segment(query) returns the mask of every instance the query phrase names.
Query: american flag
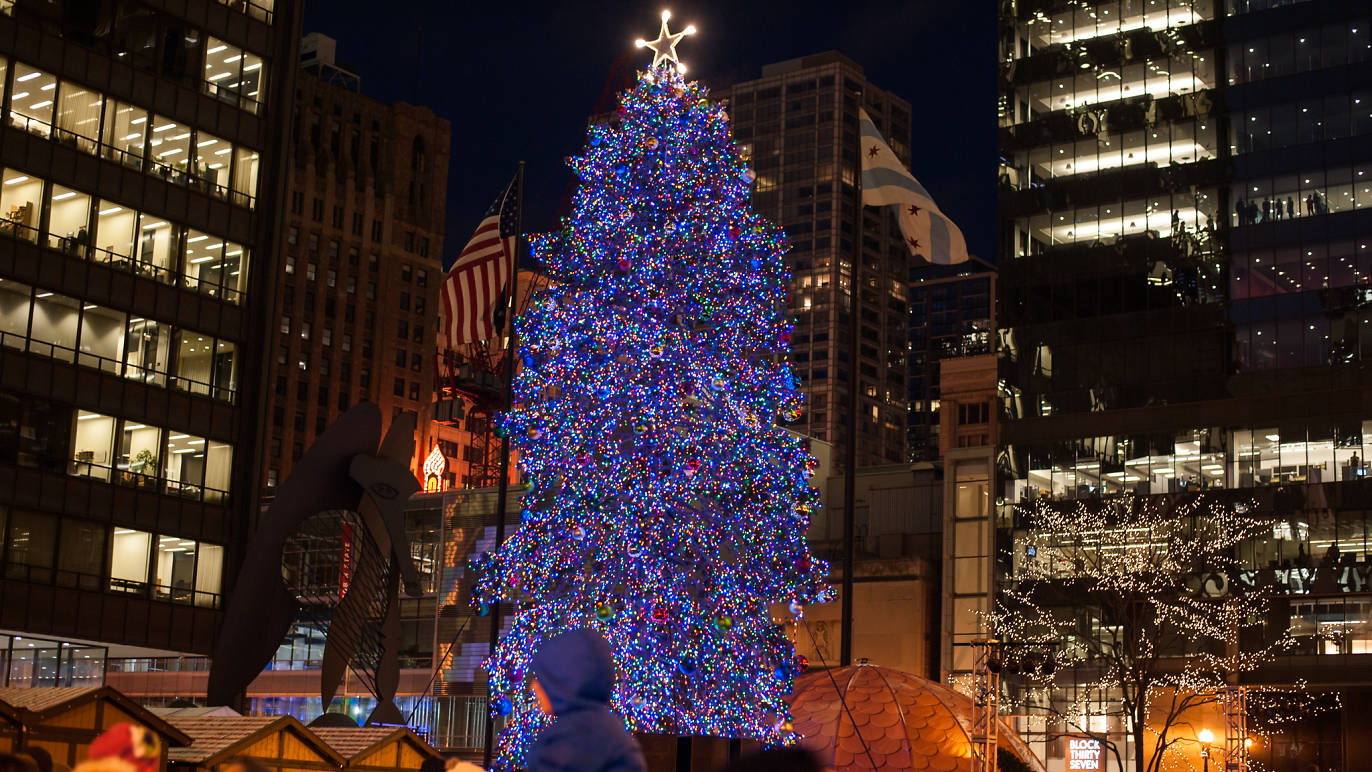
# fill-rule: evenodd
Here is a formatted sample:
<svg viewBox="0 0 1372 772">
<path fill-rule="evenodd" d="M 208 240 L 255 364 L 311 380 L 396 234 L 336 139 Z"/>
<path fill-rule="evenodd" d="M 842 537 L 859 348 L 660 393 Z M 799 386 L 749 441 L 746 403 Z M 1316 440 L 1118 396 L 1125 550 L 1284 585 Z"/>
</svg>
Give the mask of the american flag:
<svg viewBox="0 0 1372 772">
<path fill-rule="evenodd" d="M 448 271 L 441 291 L 444 326 L 449 346 L 493 339 L 497 334 L 495 319 L 515 261 L 517 208 L 519 199 L 517 175 L 489 209 L 470 240 Z"/>
</svg>

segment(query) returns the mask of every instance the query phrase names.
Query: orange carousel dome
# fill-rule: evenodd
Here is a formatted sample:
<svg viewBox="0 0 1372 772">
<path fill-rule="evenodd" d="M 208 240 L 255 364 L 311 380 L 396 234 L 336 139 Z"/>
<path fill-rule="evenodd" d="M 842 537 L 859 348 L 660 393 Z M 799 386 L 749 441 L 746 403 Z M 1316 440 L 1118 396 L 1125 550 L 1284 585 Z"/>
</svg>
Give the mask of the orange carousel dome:
<svg viewBox="0 0 1372 772">
<path fill-rule="evenodd" d="M 800 744 L 815 754 L 826 768 L 836 770 L 928 770 L 932 772 L 969 772 L 971 761 L 971 699 L 941 684 L 899 671 L 865 663 L 826 671 L 812 671 L 796 679 L 790 702 L 794 729 L 805 738 Z M 1045 772 L 1042 762 L 1002 719 L 999 729 L 999 745 L 1035 772 Z"/>
</svg>

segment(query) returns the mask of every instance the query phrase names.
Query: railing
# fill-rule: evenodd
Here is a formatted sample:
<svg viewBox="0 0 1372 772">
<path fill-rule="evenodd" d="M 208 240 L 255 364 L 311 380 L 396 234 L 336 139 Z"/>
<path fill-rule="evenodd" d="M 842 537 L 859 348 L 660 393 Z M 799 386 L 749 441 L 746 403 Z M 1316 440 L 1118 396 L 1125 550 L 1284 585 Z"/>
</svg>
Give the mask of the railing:
<svg viewBox="0 0 1372 772">
<path fill-rule="evenodd" d="M 221 594 L 185 588 L 174 588 L 151 583 L 58 569 L 50 566 L 40 566 L 9 562 L 4 565 L 4 578 L 46 585 L 52 585 L 143 597 L 185 605 L 193 605 L 205 608 L 219 608 Z"/>
<path fill-rule="evenodd" d="M 106 672 L 129 673 L 170 672 L 209 672 L 211 663 L 209 657 L 188 656 L 186 657 L 149 657 L 127 658 L 106 658 Z"/>
<path fill-rule="evenodd" d="M 251 17 L 265 22 L 269 24 L 273 23 L 273 12 L 272 8 L 264 6 L 250 0 L 217 0 L 222 4 L 229 7 L 234 10 L 245 13 Z"/>
<path fill-rule="evenodd" d="M 254 114 L 259 114 L 263 106 L 262 102 L 238 91 L 230 87 L 223 87 L 212 81 L 204 81 L 205 93 L 223 102 L 248 111 Z"/>
<path fill-rule="evenodd" d="M 71 147 L 85 153 L 102 157 L 138 171 L 145 171 L 168 183 L 199 192 L 249 208 L 255 208 L 255 196 L 219 184 L 200 174 L 152 159 L 148 160 L 139 152 L 117 147 L 88 136 L 56 126 L 51 123 L 12 112 L 9 118 L 13 128 Z"/>
<path fill-rule="evenodd" d="M 14 349 L 65 362 L 74 362 L 79 365 L 163 387 L 169 379 L 171 387 L 190 393 L 230 403 L 234 402 L 237 392 L 232 388 L 219 387 L 165 371 L 143 367 L 101 355 L 78 350 L 5 331 L 0 331 L 0 346 Z"/>
<path fill-rule="evenodd" d="M 203 282 L 196 278 L 163 266 L 77 241 L 74 237 L 56 236 L 50 235 L 45 242 L 39 229 L 0 217 L 0 234 L 37 244 L 70 255 L 85 258 L 137 276 L 148 277 L 165 284 L 181 287 L 240 305 L 243 292 L 235 288 Z"/>
<path fill-rule="evenodd" d="M 229 500 L 229 492 L 197 484 L 166 480 L 154 475 L 131 470 L 126 467 L 110 466 L 89 461 L 75 459 L 68 462 L 68 472 L 71 476 L 91 478 L 124 486 L 147 490 L 161 490 L 165 495 L 202 501 L 207 503 L 224 504 Z"/>
</svg>

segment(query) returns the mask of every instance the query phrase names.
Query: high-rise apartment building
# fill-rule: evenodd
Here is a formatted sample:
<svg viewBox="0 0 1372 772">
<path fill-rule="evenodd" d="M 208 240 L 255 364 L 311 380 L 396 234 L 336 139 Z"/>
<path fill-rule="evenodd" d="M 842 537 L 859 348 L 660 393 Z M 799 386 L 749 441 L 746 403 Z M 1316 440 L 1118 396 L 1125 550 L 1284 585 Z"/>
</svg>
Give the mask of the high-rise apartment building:
<svg viewBox="0 0 1372 772">
<path fill-rule="evenodd" d="M 1069 502 L 1135 494 L 1163 503 L 1196 494 L 1251 500 L 1259 513 L 1282 518 L 1270 537 L 1242 549 L 1248 582 L 1271 597 L 1270 631 L 1295 633 L 1299 644 L 1292 656 L 1261 672 L 1262 682 L 1341 689 L 1343 706 L 1260 743 L 1252 753 L 1277 769 L 1352 769 L 1367 755 L 1368 652 L 1372 650 L 1372 598 L 1367 581 L 1372 435 L 1372 142 L 1372 16 L 1366 3 L 1247 0 L 1122 0 L 1114 2 L 1019 1 L 1001 5 L 1001 228 L 998 324 L 1002 423 L 994 499 L 1004 508 L 996 522 L 1011 525 L 1030 501 Z M 1026 556 L 1000 553 L 1002 577 Z M 996 575 L 986 560 L 979 573 L 985 582 Z"/>
<path fill-rule="evenodd" d="M 257 457 L 266 330 L 278 273 L 275 250 L 282 207 L 282 164 L 292 96 L 301 3 L 293 0 L 88 3 L 50 0 L 0 1 L 0 411 L 0 626 L 32 638 L 122 644 L 183 652 L 208 652 L 260 484 Z M 17 651 L 5 669 L 28 674 L 23 682 L 53 686 L 91 675 L 92 660 L 67 654 L 76 647 L 41 644 L 42 657 Z"/>
<path fill-rule="evenodd" d="M 413 471 L 423 481 L 423 463 L 430 450 L 429 407 L 433 388 L 439 289 L 443 280 L 442 259 L 450 126 L 427 108 L 403 103 L 386 104 L 358 91 L 360 79 L 335 62 L 333 39 L 311 33 L 303 42 L 305 72 L 298 77 L 290 136 L 290 162 L 285 224 L 277 246 L 282 257 L 276 278 L 281 287 L 272 320 L 269 406 L 265 416 L 263 478 L 268 494 L 287 477 L 292 465 L 333 420 L 361 400 L 379 404 L 385 423 L 402 410 L 421 413 Z"/>
<path fill-rule="evenodd" d="M 864 106 L 901 160 L 908 165 L 911 133 L 910 103 L 868 83 L 861 66 L 836 51 L 765 65 L 761 77 L 717 92 L 728 97 L 734 139 L 750 153 L 757 177 L 752 202 L 757 211 L 785 229 L 790 241 L 793 274 L 790 312 L 796 319 L 790 356 L 807 398 L 805 414 L 789 428 L 836 445 L 835 460 L 842 464 L 848 439 L 850 389 L 857 382 L 859 390 L 857 462 L 859 466 L 904 462 L 906 454 L 906 305 L 908 249 L 889 208 L 863 208 L 858 200 L 859 106 Z M 862 253 L 858 374 L 851 373 L 852 291 L 856 245 L 860 236 Z"/>
<path fill-rule="evenodd" d="M 908 293 L 909 316 L 908 327 L 908 459 L 912 462 L 932 462 L 939 459 L 941 418 L 940 363 L 943 359 L 990 353 L 993 341 L 995 268 L 974 255 L 968 262 L 955 265 L 935 265 L 917 261 L 910 269 Z"/>
</svg>

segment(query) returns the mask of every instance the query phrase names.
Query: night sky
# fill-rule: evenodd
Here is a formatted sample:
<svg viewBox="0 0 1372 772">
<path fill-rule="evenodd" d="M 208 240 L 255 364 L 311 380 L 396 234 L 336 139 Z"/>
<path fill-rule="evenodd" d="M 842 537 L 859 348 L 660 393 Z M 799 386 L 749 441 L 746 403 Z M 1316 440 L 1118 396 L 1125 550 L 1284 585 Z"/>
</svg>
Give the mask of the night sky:
<svg viewBox="0 0 1372 772">
<path fill-rule="evenodd" d="M 632 48 L 635 38 L 656 38 L 661 8 L 671 8 L 673 30 L 693 22 L 700 31 L 677 48 L 692 78 L 723 84 L 758 78 L 763 65 L 836 48 L 858 62 L 875 85 L 903 97 L 914 106 L 912 172 L 965 233 L 970 252 L 993 260 L 995 216 L 995 6 L 991 2 L 912 0 L 771 0 L 671 0 L 668 5 L 620 0 L 586 0 L 576 3 L 541 3 L 516 0 L 413 0 L 409 1 L 307 0 L 303 32 L 319 31 L 338 40 L 338 63 L 360 75 L 363 93 L 385 101 L 404 101 L 428 107 L 453 124 L 444 260 L 454 257 L 520 160 L 526 161 L 525 231 L 551 229 L 572 179 L 563 159 L 581 150 L 587 118 L 596 108 L 622 54 L 627 74 L 651 61 L 651 52 Z"/>
</svg>

